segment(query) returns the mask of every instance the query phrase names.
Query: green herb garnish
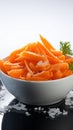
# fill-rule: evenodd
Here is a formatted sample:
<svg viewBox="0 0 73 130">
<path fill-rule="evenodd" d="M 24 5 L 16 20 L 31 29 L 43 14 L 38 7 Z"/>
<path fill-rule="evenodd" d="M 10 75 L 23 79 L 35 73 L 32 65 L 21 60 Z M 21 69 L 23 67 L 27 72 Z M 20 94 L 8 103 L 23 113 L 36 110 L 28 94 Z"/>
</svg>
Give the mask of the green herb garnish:
<svg viewBox="0 0 73 130">
<path fill-rule="evenodd" d="M 73 62 L 69 63 L 69 69 L 72 70 L 73 70 Z"/>
<path fill-rule="evenodd" d="M 73 51 L 71 50 L 71 46 L 70 42 L 62 42 L 61 40 L 60 45 L 60 49 L 64 55 L 73 55 Z"/>
<path fill-rule="evenodd" d="M 72 56 L 73 55 L 73 51 L 71 50 L 71 46 L 70 42 L 62 42 L 61 40 L 60 45 L 60 49 L 64 55 L 67 55 Z M 73 62 L 69 63 L 69 69 L 72 70 L 73 70 Z"/>
</svg>

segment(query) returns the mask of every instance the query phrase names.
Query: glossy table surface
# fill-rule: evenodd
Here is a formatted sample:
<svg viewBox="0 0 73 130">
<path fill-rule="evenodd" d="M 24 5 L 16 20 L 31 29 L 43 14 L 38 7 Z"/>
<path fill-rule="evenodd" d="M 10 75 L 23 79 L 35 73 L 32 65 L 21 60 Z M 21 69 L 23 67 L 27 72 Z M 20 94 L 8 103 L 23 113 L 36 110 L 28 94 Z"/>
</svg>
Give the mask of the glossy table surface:
<svg viewBox="0 0 73 130">
<path fill-rule="evenodd" d="M 1 129 L 0 130 L 31 130 L 29 129 L 36 130 L 73 130 L 73 91 L 70 92 L 65 99 L 58 103 L 50 106 L 33 106 L 25 104 L 23 104 L 18 101 L 3 87 L 5 86 L 2 86 L 2 90 L 0 92 L 0 125 Z"/>
<path fill-rule="evenodd" d="M 24 107 L 26 106 L 23 107 L 27 109 L 21 110 L 19 110 L 14 107 L 12 108 L 10 112 L 6 112 L 6 114 L 4 114 L 2 122 L 2 130 L 28 130 L 32 129 L 33 130 L 73 130 L 73 110 L 69 108 L 64 106 L 65 101 L 63 101 L 59 104 L 56 104 L 59 106 L 54 106 L 49 108 L 49 106 L 44 107 L 28 106 Z M 17 100 L 15 99 L 12 103 L 14 102 L 14 104 L 18 104 Z M 54 108 L 54 111 L 52 111 L 53 110 Z M 53 112 L 53 114 L 51 113 Z M 51 109 L 51 112 L 50 111 Z M 51 114 L 48 114 L 49 113 Z"/>
</svg>

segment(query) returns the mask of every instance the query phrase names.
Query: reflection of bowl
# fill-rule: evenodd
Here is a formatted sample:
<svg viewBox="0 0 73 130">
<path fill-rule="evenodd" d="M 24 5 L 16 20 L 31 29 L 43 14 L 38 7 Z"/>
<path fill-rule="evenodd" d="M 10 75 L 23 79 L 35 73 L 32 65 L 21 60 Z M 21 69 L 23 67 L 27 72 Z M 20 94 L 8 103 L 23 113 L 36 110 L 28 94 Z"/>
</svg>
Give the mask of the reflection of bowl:
<svg viewBox="0 0 73 130">
<path fill-rule="evenodd" d="M 73 75 L 69 76 L 68 77 L 56 80 L 44 81 L 27 81 L 13 78 L 5 74 L 4 72 L 0 71 L 0 76 L 4 84 L 10 93 L 11 93 L 20 101 L 27 104 L 36 105 L 48 105 L 56 103 L 62 100 L 67 95 L 70 90 L 72 90 L 73 86 Z"/>
</svg>

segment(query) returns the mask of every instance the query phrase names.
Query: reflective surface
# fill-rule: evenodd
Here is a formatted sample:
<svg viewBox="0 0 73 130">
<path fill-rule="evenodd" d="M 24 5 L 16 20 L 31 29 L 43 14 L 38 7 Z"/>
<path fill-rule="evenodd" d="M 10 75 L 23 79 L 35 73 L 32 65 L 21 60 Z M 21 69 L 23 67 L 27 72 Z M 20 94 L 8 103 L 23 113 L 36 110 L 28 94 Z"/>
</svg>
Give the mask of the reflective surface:
<svg viewBox="0 0 73 130">
<path fill-rule="evenodd" d="M 66 98 L 60 102 L 56 104 L 48 106 L 34 106 L 23 104 L 16 100 L 4 87 L 3 85 L 2 88 L 0 92 L 0 125 L 1 129 L 0 130 L 31 130 L 29 129 L 36 130 L 73 130 L 73 91 L 70 91 Z"/>
<path fill-rule="evenodd" d="M 28 130 L 32 129 L 33 130 L 73 130 L 73 116 L 71 112 L 67 117 L 58 118 L 54 120 L 47 119 L 40 117 L 26 117 L 26 116 L 22 114 L 12 113 L 8 113 L 6 114 L 5 115 L 3 120 L 2 129 L 3 130 L 22 130 L 20 129 Z"/>
<path fill-rule="evenodd" d="M 21 104 L 19 104 L 19 102 L 15 99 L 11 102 L 10 106 L 13 106 L 11 107 L 13 108 L 9 107 L 11 109 L 10 112 L 6 112 L 4 115 L 2 123 L 2 130 L 31 130 L 29 129 L 34 130 L 73 130 L 73 110 L 72 105 L 68 106 L 70 105 L 65 105 L 65 100 L 64 100 L 61 102 L 57 104 L 51 106 L 47 106 L 41 107 L 25 105 L 23 103 L 22 110 L 21 108 Z M 50 116 L 50 115 L 54 115 L 55 116 Z M 55 111 L 52 111 L 53 110 Z"/>
</svg>

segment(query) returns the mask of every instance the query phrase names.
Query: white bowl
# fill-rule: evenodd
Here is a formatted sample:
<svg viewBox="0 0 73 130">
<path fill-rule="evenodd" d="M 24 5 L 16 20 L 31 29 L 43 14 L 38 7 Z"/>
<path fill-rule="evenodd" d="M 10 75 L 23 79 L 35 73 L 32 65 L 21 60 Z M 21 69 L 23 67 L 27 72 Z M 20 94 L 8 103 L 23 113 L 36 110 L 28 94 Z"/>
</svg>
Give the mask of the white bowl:
<svg viewBox="0 0 73 130">
<path fill-rule="evenodd" d="M 56 80 L 44 81 L 27 81 L 13 78 L 5 74 L 4 72 L 0 71 L 0 76 L 2 80 L 2 81 L 10 93 L 14 95 L 19 101 L 26 104 L 35 105 L 50 105 L 56 103 L 57 103 L 66 97 L 66 96 L 73 87 L 73 75 L 69 76 L 68 77 Z"/>
</svg>

